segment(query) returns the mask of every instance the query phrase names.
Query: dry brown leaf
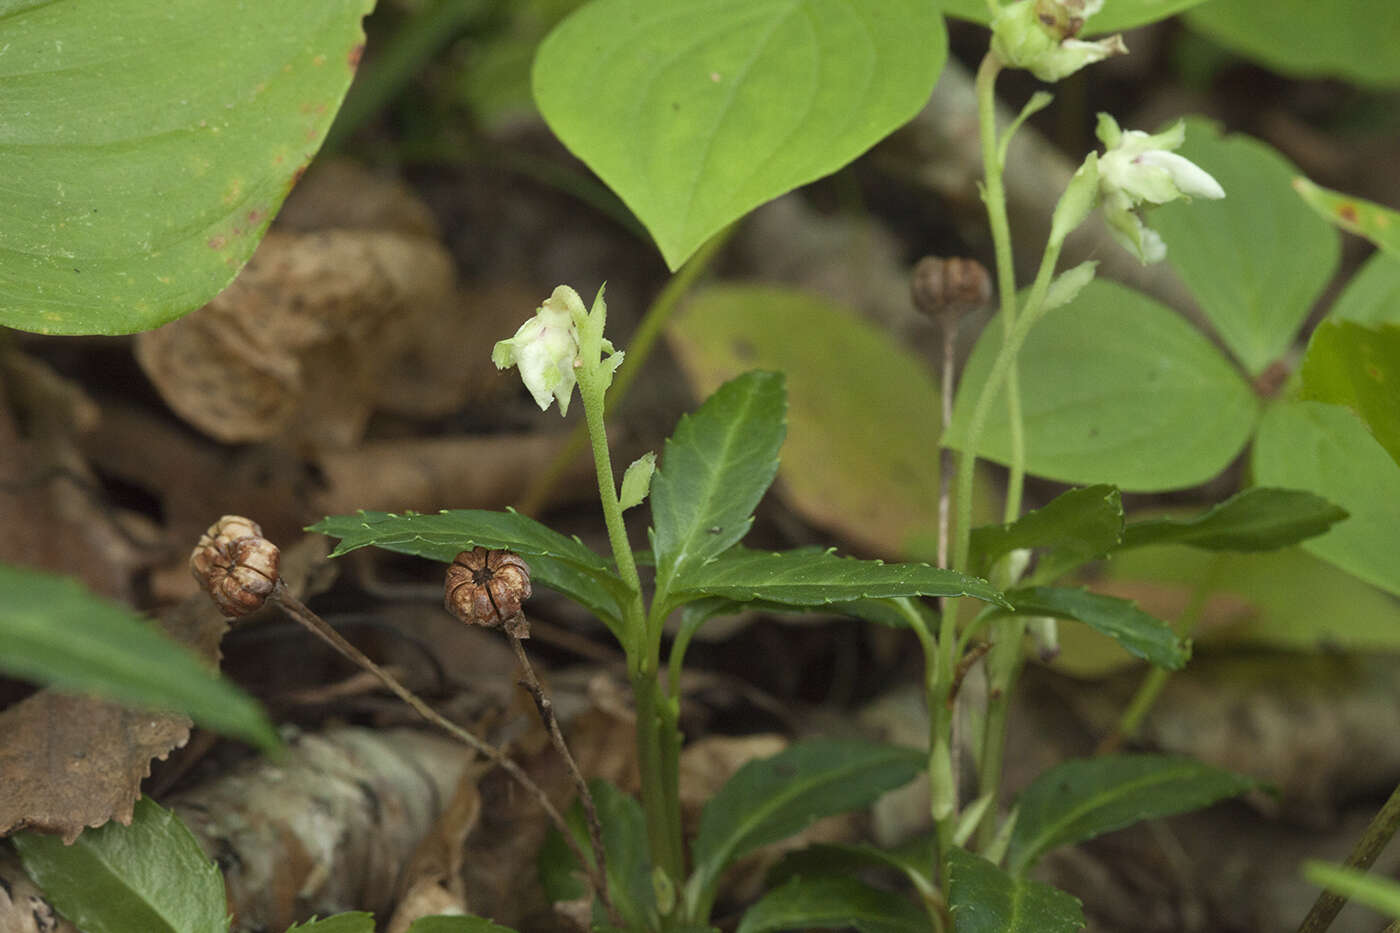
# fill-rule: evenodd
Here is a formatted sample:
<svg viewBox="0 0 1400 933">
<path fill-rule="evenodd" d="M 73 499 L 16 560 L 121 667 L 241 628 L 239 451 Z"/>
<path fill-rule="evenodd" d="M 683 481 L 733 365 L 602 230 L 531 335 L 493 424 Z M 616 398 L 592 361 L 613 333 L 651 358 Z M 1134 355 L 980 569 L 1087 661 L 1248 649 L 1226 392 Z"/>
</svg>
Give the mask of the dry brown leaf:
<svg viewBox="0 0 1400 933">
<path fill-rule="evenodd" d="M 45 689 L 0 712 L 0 786 L 7 790 L 0 798 L 0 835 L 26 829 L 60 834 L 71 843 L 85 827 L 97 827 L 113 819 L 129 825 L 142 779 L 148 775 L 152 758 L 162 758 L 188 740 L 191 723 L 185 716 L 127 709 L 112 702 Z M 159 620 L 166 633 L 215 667 L 219 658 L 218 644 L 228 624 L 202 593 Z"/>
<path fill-rule="evenodd" d="M 220 441 L 238 442 L 284 438 L 305 449 L 343 448 L 357 442 L 373 407 L 379 381 L 410 336 L 409 318 L 454 300 L 453 267 L 447 252 L 433 240 L 394 232 L 333 230 L 320 233 L 269 233 L 234 283 L 201 310 L 136 338 L 136 358 L 169 405 L 183 418 Z"/>
</svg>

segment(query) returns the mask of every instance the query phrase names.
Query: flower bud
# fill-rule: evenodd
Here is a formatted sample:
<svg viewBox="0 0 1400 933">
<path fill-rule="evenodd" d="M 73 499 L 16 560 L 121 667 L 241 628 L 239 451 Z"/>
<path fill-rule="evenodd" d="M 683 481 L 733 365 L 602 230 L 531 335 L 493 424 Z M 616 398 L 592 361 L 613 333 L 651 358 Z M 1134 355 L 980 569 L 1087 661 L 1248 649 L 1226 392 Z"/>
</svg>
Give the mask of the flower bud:
<svg viewBox="0 0 1400 933">
<path fill-rule="evenodd" d="M 1007 65 L 1026 69 L 1044 82 L 1055 82 L 1090 64 L 1127 51 L 1120 34 L 1090 42 L 1076 38 L 1084 27 L 1085 21 L 1102 7 L 1104 0 L 1019 0 L 999 9 L 992 21 L 992 51 Z"/>
<path fill-rule="evenodd" d="M 1195 197 L 1221 199 L 1226 195 L 1217 181 L 1200 167 L 1171 151 L 1180 147 L 1185 140 L 1185 125 L 1180 121 L 1168 130 L 1158 134 L 1121 130 L 1111 115 L 1100 113 L 1095 133 L 1108 149 L 1098 160 L 1100 192 L 1106 221 L 1113 236 L 1145 264 L 1160 261 L 1166 255 L 1166 247 L 1158 234 L 1146 226 L 1141 212 L 1149 206 Z"/>
<path fill-rule="evenodd" d="M 518 638 L 529 638 L 529 625 L 523 613 L 523 602 L 531 596 L 532 588 L 529 567 L 521 557 L 508 551 L 476 547 L 471 550 L 460 552 L 447 570 L 444 603 L 448 611 L 464 622 L 489 628 L 504 627 L 508 633 Z"/>
<path fill-rule="evenodd" d="M 239 516 L 225 515 L 207 529 L 191 554 L 190 565 L 193 575 L 227 617 L 240 617 L 260 609 L 278 584 L 280 554 L 278 548 L 262 536 L 261 528 L 249 519 Z"/>
<path fill-rule="evenodd" d="M 586 312 L 580 297 L 571 287 L 560 285 L 538 308 L 535 315 L 524 323 L 512 338 L 496 342 L 491 358 L 499 370 L 517 366 L 523 382 L 542 411 L 547 410 L 553 400 L 558 399 L 561 415 L 565 415 L 576 383 L 575 369 L 579 359 L 578 321 Z"/>
</svg>

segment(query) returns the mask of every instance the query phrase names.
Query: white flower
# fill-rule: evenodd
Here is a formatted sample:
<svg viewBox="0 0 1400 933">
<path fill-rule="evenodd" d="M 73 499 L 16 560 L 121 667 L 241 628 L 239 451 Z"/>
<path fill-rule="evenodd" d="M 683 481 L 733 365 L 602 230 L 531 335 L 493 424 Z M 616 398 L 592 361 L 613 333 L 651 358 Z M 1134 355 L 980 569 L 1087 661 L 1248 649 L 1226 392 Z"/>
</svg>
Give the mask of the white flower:
<svg viewBox="0 0 1400 933">
<path fill-rule="evenodd" d="M 1145 264 L 1159 261 L 1165 257 L 1166 247 L 1158 234 L 1143 223 L 1141 211 L 1146 207 L 1179 199 L 1196 197 L 1219 199 L 1225 196 L 1224 190 L 1211 175 L 1187 159 L 1174 153 L 1185 140 L 1185 127 L 1182 121 L 1158 135 L 1133 130 L 1123 131 L 1110 115 L 1100 113 L 1096 133 L 1107 149 L 1099 159 L 1099 182 L 1105 218 L 1115 238 Z"/>
<path fill-rule="evenodd" d="M 1019 0 L 997 10 L 992 20 L 992 50 L 1007 65 L 1026 69 L 1044 82 L 1055 82 L 1088 65 L 1116 54 L 1127 54 L 1120 34 L 1092 42 L 1076 38 L 1084 27 L 1086 20 L 1102 8 L 1104 0 Z"/>
<path fill-rule="evenodd" d="M 542 411 L 547 410 L 553 400 L 558 399 L 561 416 L 566 414 L 576 381 L 575 369 L 579 362 L 579 344 L 578 321 L 586 312 L 580 297 L 571 287 L 560 285 L 538 308 L 535 315 L 521 326 L 512 338 L 495 343 L 491 358 L 499 370 L 517 366 L 523 381 Z"/>
</svg>

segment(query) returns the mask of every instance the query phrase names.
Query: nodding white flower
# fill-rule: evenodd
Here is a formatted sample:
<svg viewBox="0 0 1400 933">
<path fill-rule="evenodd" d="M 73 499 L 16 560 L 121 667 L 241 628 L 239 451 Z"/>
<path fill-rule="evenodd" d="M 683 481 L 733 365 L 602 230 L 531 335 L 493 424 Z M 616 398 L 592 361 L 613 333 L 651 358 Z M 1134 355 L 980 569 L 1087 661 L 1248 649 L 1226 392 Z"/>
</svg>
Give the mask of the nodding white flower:
<svg viewBox="0 0 1400 933">
<path fill-rule="evenodd" d="M 1224 190 L 1211 175 L 1189 160 L 1171 151 L 1180 147 L 1185 140 L 1185 127 L 1182 121 L 1162 133 L 1150 134 L 1134 130 L 1122 131 L 1111 115 L 1100 113 L 1096 133 L 1106 147 L 1106 152 L 1098 158 L 1100 191 L 1106 221 L 1115 238 L 1145 264 L 1160 261 L 1166 255 L 1166 247 L 1160 236 L 1144 224 L 1140 213 L 1147 207 L 1179 199 L 1196 197 L 1219 199 L 1225 196 Z"/>
<path fill-rule="evenodd" d="M 1077 38 L 1087 19 L 1102 9 L 1104 0 L 1018 0 L 1006 6 L 996 8 L 991 22 L 993 51 L 1007 65 L 1026 69 L 1043 81 L 1053 83 L 1090 64 L 1128 51 L 1119 34 L 1096 41 L 1085 41 Z"/>
<path fill-rule="evenodd" d="M 575 367 L 580 363 L 578 320 L 587 313 L 577 291 L 561 284 L 541 305 L 534 316 L 524 323 L 510 339 L 496 342 L 491 358 L 499 370 L 517 366 L 523 381 L 542 411 L 547 410 L 552 401 L 558 399 L 561 416 L 566 414 L 576 381 Z"/>
</svg>

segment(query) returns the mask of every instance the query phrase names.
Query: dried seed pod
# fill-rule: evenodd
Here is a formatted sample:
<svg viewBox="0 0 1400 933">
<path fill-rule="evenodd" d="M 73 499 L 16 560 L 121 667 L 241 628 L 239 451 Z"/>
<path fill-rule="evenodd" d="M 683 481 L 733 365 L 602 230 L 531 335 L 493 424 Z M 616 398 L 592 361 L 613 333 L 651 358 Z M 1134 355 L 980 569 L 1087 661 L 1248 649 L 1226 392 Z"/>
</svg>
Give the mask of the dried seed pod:
<svg viewBox="0 0 1400 933">
<path fill-rule="evenodd" d="M 239 617 L 260 609 L 279 582 L 279 549 L 264 537 L 259 526 L 249 519 L 239 516 L 225 515 L 213 524 L 201 537 L 190 558 L 191 572 L 227 617 Z"/>
<path fill-rule="evenodd" d="M 974 259 L 956 257 L 946 258 L 928 256 L 923 258 L 915 265 L 911 279 L 911 293 L 914 305 L 923 314 L 936 318 L 949 315 L 955 318 L 986 305 L 991 297 L 991 278 L 983 265 Z"/>
<path fill-rule="evenodd" d="M 447 571 L 445 587 L 445 607 L 455 616 L 465 622 L 492 628 L 504 626 L 509 633 L 521 638 L 528 637 L 528 623 L 523 615 L 522 603 L 531 596 L 530 570 L 525 561 L 517 555 L 508 551 L 477 547 L 459 554 Z"/>
</svg>

